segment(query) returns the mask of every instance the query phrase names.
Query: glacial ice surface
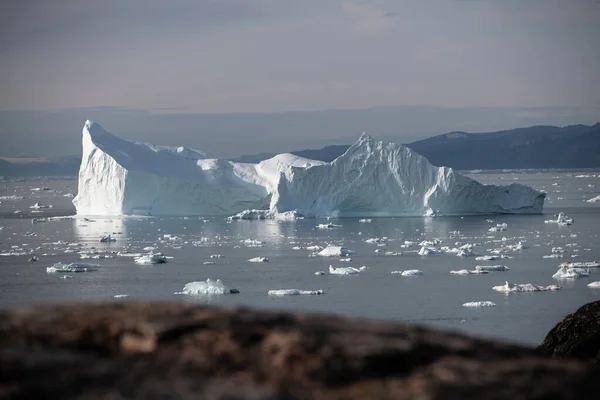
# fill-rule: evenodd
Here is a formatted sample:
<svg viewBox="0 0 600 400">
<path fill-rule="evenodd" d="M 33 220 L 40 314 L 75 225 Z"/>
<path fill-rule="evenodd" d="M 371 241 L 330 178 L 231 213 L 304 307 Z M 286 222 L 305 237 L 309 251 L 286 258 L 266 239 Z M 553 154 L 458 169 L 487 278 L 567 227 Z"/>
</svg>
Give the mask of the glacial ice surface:
<svg viewBox="0 0 600 400">
<path fill-rule="evenodd" d="M 178 147 L 157 146 L 121 139 L 107 132 L 99 125 L 87 120 L 82 131 L 82 159 L 79 175 L 78 195 L 73 199 L 78 215 L 232 215 L 250 210 L 231 219 L 278 217 L 286 218 L 338 216 L 362 217 L 381 216 L 424 216 L 429 210 L 445 215 L 504 213 L 542 213 L 545 194 L 523 185 L 513 184 L 506 186 L 484 185 L 449 168 L 433 166 L 422 156 L 402 145 L 377 141 L 365 134 L 342 155 L 330 163 L 312 160 L 289 154 L 281 154 L 257 164 L 241 163 L 209 158 L 200 151 Z"/>
</svg>

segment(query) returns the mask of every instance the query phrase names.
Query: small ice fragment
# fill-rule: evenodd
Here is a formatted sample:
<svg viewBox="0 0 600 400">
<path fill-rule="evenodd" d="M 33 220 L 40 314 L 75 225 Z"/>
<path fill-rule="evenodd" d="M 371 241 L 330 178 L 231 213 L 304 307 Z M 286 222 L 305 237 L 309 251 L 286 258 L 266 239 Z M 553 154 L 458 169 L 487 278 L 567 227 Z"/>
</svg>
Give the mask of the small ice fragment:
<svg viewBox="0 0 600 400">
<path fill-rule="evenodd" d="M 268 258 L 264 257 L 256 257 L 249 259 L 246 261 L 256 263 L 267 262 L 269 261 Z"/>
<path fill-rule="evenodd" d="M 268 293 L 269 296 L 275 296 L 296 295 L 321 295 L 324 293 L 323 290 L 309 290 L 287 289 L 282 289 L 280 290 L 269 290 Z"/>
<path fill-rule="evenodd" d="M 318 253 L 319 256 L 328 257 L 344 257 L 355 253 L 352 251 L 343 247 L 339 246 L 329 246 L 324 249 Z"/>
<path fill-rule="evenodd" d="M 490 301 L 477 301 L 473 302 L 468 302 L 463 304 L 462 306 L 465 307 L 474 307 L 478 308 L 483 307 L 492 307 L 496 306 L 496 304 Z"/>
<path fill-rule="evenodd" d="M 390 273 L 395 274 L 399 274 L 402 276 L 419 276 L 423 275 L 423 272 L 421 270 L 413 269 L 414 270 L 393 271 Z"/>
</svg>

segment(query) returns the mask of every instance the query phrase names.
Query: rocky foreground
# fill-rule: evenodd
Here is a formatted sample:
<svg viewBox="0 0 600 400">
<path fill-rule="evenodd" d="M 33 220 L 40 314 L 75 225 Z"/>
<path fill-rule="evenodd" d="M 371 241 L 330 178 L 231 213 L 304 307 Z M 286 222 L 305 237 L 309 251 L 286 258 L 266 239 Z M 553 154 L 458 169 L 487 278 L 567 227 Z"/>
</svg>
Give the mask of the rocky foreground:
<svg viewBox="0 0 600 400">
<path fill-rule="evenodd" d="M 377 322 L 328 316 L 259 311 L 235 308 L 217 308 L 171 303 L 84 304 L 0 311 L 0 399 L 41 398 L 82 399 L 596 399 L 600 390 L 600 370 L 592 363 L 570 359 L 558 359 L 545 356 L 532 349 L 397 323 Z"/>
<path fill-rule="evenodd" d="M 585 304 L 575 312 L 567 316 L 554 327 L 547 335 L 543 343 L 539 346 L 539 350 L 547 354 L 557 357 L 572 357 L 597 363 L 600 363 L 600 301 Z"/>
</svg>

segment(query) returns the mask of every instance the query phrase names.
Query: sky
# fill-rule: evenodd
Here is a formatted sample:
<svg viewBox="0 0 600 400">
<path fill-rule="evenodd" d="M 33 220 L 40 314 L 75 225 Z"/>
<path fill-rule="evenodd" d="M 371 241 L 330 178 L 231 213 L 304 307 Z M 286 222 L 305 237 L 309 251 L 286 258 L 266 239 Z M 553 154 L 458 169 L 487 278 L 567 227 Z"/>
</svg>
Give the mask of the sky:
<svg viewBox="0 0 600 400">
<path fill-rule="evenodd" d="M 595 123 L 600 120 L 600 0 L 382 0 L 360 1 L 330 0 L 102 0 L 8 0 L 2 3 L 0 26 L 0 154 L 54 155 L 76 149 L 82 124 L 90 117 L 120 136 L 177 145 L 183 142 L 220 157 L 257 151 L 304 148 L 323 140 L 348 142 L 363 130 L 404 140 L 461 129 L 477 132 L 539 124 Z M 372 109 L 399 110 L 393 118 L 373 122 Z M 282 114 L 308 130 L 282 124 Z M 151 127 L 145 117 L 159 122 L 162 132 Z M 324 124 L 322 114 L 328 110 L 332 113 Z M 485 118 L 494 109 L 494 122 Z M 349 110 L 338 121 L 339 110 Z M 417 118 L 424 109 L 427 118 Z"/>
</svg>

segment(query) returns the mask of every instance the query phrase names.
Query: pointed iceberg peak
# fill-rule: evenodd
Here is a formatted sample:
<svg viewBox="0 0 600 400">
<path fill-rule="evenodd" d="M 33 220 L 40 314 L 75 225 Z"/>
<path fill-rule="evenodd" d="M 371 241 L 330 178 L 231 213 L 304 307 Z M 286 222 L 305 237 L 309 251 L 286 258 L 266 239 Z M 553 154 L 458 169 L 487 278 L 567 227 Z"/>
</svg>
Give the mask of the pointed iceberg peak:
<svg viewBox="0 0 600 400">
<path fill-rule="evenodd" d="M 96 135 L 98 134 L 105 133 L 104 129 L 98 124 L 91 120 L 86 120 L 86 121 L 83 128 L 83 134 L 89 133 L 91 135 Z"/>
<path fill-rule="evenodd" d="M 360 137 L 359 136 L 358 142 L 365 142 L 372 141 L 375 139 L 368 134 L 369 133 L 363 132 Z"/>
</svg>

